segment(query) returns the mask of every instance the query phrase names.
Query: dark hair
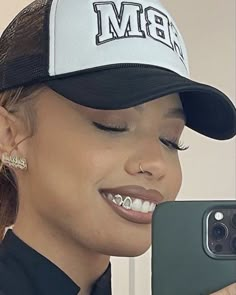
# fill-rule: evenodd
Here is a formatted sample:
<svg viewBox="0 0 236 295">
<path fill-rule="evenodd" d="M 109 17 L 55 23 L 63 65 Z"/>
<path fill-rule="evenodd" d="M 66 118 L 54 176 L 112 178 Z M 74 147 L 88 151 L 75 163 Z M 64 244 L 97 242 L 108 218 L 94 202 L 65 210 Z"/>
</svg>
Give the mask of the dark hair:
<svg viewBox="0 0 236 295">
<path fill-rule="evenodd" d="M 35 101 L 34 99 L 39 92 L 45 87 L 43 83 L 31 86 L 25 87 L 20 87 L 2 92 L 0 95 L 0 106 L 6 109 L 9 113 L 13 114 L 22 111 L 23 113 L 24 122 L 30 131 L 30 135 L 26 137 L 32 137 L 35 132 L 36 128 L 36 113 L 33 107 Z M 17 179 L 13 169 L 9 169 L 11 168 L 4 166 L 0 172 L 0 241 L 2 241 L 6 232 L 6 228 L 11 226 L 15 223 L 17 216 L 19 204 L 18 195 L 17 183 Z"/>
</svg>

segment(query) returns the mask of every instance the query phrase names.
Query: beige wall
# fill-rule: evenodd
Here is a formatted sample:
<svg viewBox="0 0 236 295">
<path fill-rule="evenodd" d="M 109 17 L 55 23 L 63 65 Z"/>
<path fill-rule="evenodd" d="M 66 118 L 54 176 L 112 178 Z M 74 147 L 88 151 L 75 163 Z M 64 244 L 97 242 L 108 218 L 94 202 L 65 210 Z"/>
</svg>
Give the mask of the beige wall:
<svg viewBox="0 0 236 295">
<path fill-rule="evenodd" d="M 189 50 L 189 54 L 192 78 L 208 83 L 224 91 L 236 103 L 236 91 L 235 87 L 236 75 L 236 35 L 235 28 L 236 24 L 235 11 L 236 7 L 235 0 L 229 0 L 225 1 L 217 0 L 180 0 L 176 1 L 168 0 L 164 0 L 164 2 L 174 16 L 183 34 Z M 191 151 L 182 154 L 184 173 L 184 183 L 179 197 L 189 198 L 191 196 L 196 199 L 208 197 L 209 198 L 236 198 L 236 186 L 235 182 L 236 174 L 236 139 L 226 142 L 219 142 L 205 138 L 187 130 L 185 138 L 187 142 L 191 145 Z"/>
<path fill-rule="evenodd" d="M 25 6 L 32 2 L 33 1 L 23 0 L 0 0 L 0 32 L 3 31 L 6 26 L 17 13 Z"/>
<path fill-rule="evenodd" d="M 235 81 L 236 81 L 235 66 L 235 54 L 236 50 L 235 39 L 235 0 L 162 0 L 172 13 L 183 34 L 188 47 L 192 77 L 194 79 L 208 83 L 219 88 L 231 97 L 235 104 L 236 100 Z M 179 195 L 179 199 L 214 199 L 212 198 L 236 199 L 236 139 L 222 142 L 211 140 L 186 129 L 182 140 L 191 147 L 189 151 L 180 153 L 182 162 L 184 180 L 182 188 Z M 136 295 L 151 294 L 150 287 L 150 280 L 151 276 L 150 269 L 150 249 L 146 254 L 136 259 L 113 258 L 113 279 L 114 295 L 122 294 L 127 295 Z M 0 32 L 20 8 L 32 1 L 20 0 L 0 0 Z"/>
</svg>

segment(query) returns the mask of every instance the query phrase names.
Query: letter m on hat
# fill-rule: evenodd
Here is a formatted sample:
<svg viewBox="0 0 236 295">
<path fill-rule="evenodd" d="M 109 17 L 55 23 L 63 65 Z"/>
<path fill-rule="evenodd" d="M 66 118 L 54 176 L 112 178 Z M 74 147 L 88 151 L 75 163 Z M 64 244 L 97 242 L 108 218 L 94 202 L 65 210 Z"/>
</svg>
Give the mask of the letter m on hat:
<svg viewBox="0 0 236 295">
<path fill-rule="evenodd" d="M 114 2 L 110 2 L 96 2 L 93 4 L 94 10 L 97 14 L 98 18 L 98 33 L 96 37 L 96 41 L 97 45 L 117 39 L 134 37 L 138 37 L 145 38 L 145 33 L 141 29 L 141 24 L 140 15 L 143 11 L 142 5 L 136 3 L 122 2 L 121 6 L 120 13 L 118 11 L 116 6 Z"/>
</svg>

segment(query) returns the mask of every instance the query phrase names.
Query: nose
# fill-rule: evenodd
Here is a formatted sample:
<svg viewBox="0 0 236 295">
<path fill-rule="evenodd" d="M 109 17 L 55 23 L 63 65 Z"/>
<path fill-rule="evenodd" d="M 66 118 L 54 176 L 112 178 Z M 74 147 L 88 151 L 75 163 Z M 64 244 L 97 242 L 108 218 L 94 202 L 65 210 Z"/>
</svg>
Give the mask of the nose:
<svg viewBox="0 0 236 295">
<path fill-rule="evenodd" d="M 144 172 L 143 174 L 147 179 L 156 178 L 154 179 L 159 180 L 166 175 L 167 167 L 167 162 L 166 155 L 163 151 L 162 143 L 159 140 L 151 138 L 143 138 L 137 142 L 133 149 L 134 152 L 128 162 L 128 165 L 133 173 L 143 173 L 140 169 L 140 164 Z"/>
</svg>

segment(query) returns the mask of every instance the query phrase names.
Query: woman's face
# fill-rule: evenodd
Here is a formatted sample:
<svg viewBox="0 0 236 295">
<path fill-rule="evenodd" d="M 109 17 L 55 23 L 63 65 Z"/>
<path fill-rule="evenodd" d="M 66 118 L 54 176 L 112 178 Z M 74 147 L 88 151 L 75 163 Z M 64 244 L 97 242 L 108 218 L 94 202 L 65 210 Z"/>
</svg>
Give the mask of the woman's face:
<svg viewBox="0 0 236 295">
<path fill-rule="evenodd" d="M 37 131 L 32 138 L 25 141 L 25 156 L 28 162 L 28 171 L 19 177 L 19 190 L 20 202 L 19 218 L 31 221 L 31 225 L 39 230 L 55 230 L 70 239 L 87 249 L 107 255 L 118 256 L 133 256 L 142 255 L 151 245 L 151 224 L 145 224 L 130 221 L 116 213 L 98 191 L 104 188 L 115 188 L 120 186 L 133 185 L 143 186 L 147 189 L 156 189 L 163 195 L 166 201 L 175 199 L 181 186 L 182 177 L 178 154 L 177 150 L 163 142 L 162 139 L 172 140 L 179 140 L 185 124 L 184 120 L 179 117 L 165 115 L 173 109 L 182 107 L 179 95 L 171 95 L 143 104 L 137 108 L 111 111 L 96 110 L 73 103 L 49 89 L 45 89 L 38 97 L 37 106 Z M 127 131 L 119 132 L 100 130 L 92 122 L 102 125 L 123 128 L 127 127 Z M 140 174 L 139 163 L 146 172 Z"/>
</svg>

